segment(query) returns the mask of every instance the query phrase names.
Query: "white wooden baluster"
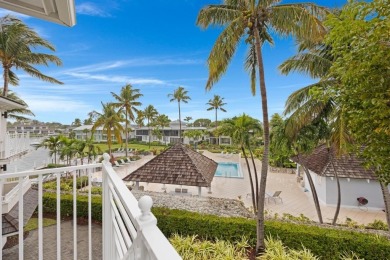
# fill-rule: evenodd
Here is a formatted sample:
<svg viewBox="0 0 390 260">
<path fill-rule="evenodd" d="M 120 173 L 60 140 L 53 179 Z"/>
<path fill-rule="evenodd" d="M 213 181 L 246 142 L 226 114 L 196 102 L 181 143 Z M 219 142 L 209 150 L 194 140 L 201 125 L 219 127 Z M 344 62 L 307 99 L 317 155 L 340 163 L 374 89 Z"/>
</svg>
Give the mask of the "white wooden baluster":
<svg viewBox="0 0 390 260">
<path fill-rule="evenodd" d="M 114 232 L 113 227 L 113 222 L 111 206 L 111 192 L 109 186 L 109 182 L 110 180 L 108 176 L 107 170 L 106 170 L 110 163 L 110 157 L 106 152 L 103 156 L 104 160 L 103 159 L 102 175 L 103 197 L 102 201 L 104 202 L 102 207 L 103 213 L 102 215 L 103 225 L 102 233 L 103 231 L 103 259 L 107 260 L 114 259 L 114 240 L 112 236 L 113 232 Z"/>
<path fill-rule="evenodd" d="M 73 174 L 73 248 L 74 260 L 77 260 L 78 251 L 77 250 L 77 171 L 74 171 Z"/>
<path fill-rule="evenodd" d="M 149 196 L 145 195 L 140 198 L 138 202 L 138 207 L 139 207 L 141 211 L 141 215 L 137 218 L 139 225 L 138 233 L 137 236 L 139 236 L 144 228 L 154 225 L 155 227 L 157 224 L 157 220 L 153 215 L 151 212 L 151 208 L 153 204 L 153 199 Z M 135 259 L 147 259 L 148 257 L 148 249 L 144 244 L 140 243 L 137 251 L 136 252 Z M 138 242 L 142 242 L 138 239 L 137 238 Z"/>
<path fill-rule="evenodd" d="M 4 180 L 2 179 L 0 179 L 0 215 L 2 219 L 3 207 L 3 188 Z M 2 220 L 1 218 L 0 225 L 0 231 L 2 235 Z M 2 252 L 0 252 L 0 260 L 2 260 Z M 3 245 L 3 239 L 2 241 L 2 247 Z"/>
<path fill-rule="evenodd" d="M 57 183 L 56 181 L 57 187 L 56 186 L 57 210 L 57 219 L 56 217 L 57 225 L 57 260 L 60 260 L 61 258 L 61 223 L 60 206 L 60 202 L 61 204 L 60 197 L 60 181 L 61 173 L 59 172 L 56 177 L 57 177 Z"/>
<path fill-rule="evenodd" d="M 19 223 L 19 259 L 24 259 L 24 241 L 23 239 L 24 235 L 23 233 L 24 221 L 23 194 L 23 182 L 24 178 L 23 177 L 19 177 L 19 203 L 19 219 L 18 217 Z"/>
<path fill-rule="evenodd" d="M 42 185 L 42 177 L 41 173 L 38 177 L 38 247 L 39 245 L 38 251 L 39 259 L 43 259 L 43 211 L 42 207 L 43 205 L 42 200 L 43 194 Z"/>
</svg>

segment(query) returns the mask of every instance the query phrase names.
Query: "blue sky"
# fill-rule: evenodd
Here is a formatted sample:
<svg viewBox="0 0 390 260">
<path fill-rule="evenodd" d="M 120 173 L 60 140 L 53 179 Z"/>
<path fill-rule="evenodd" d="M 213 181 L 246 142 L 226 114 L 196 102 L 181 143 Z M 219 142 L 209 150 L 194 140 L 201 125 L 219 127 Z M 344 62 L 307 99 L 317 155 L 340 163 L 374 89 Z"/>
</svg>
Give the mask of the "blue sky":
<svg viewBox="0 0 390 260">
<path fill-rule="evenodd" d="M 39 121 L 69 124 L 76 118 L 87 119 L 87 113 L 93 110 L 101 111 L 101 102 L 114 101 L 110 92 L 118 93 L 125 84 L 130 83 L 144 95 L 141 100 L 143 108 L 151 104 L 155 106 L 159 113 L 168 115 L 171 120 L 178 119 L 177 103 L 170 103 L 167 95 L 179 86 L 183 86 L 188 91 L 191 98 L 188 104 L 182 104 L 182 117 L 190 116 L 194 119 L 203 118 L 214 119 L 214 111 L 207 111 L 206 103 L 216 94 L 224 97 L 226 113 L 219 112 L 219 118 L 226 118 L 245 113 L 261 120 L 261 108 L 259 92 L 253 97 L 250 92 L 248 75 L 243 68 L 246 46 L 241 44 L 227 72 L 211 91 L 205 92 L 205 85 L 208 74 L 206 63 L 209 52 L 222 28 L 213 28 L 203 30 L 195 25 L 195 21 L 200 9 L 208 4 L 221 3 L 214 0 L 162 0 L 146 1 L 124 0 L 102 0 L 88 1 L 76 0 L 77 24 L 71 28 L 25 16 L 16 15 L 56 47 L 56 55 L 62 59 L 63 66 L 38 67 L 41 71 L 64 82 L 64 86 L 49 84 L 30 77 L 21 71 L 16 72 L 21 79 L 19 87 L 11 87 L 21 98 L 27 102 Z M 295 53 L 296 49 L 293 39 L 276 39 L 275 46 L 265 46 L 263 51 L 268 95 L 269 114 L 282 113 L 287 96 L 294 91 L 313 82 L 310 78 L 303 75 L 293 74 L 286 76 L 281 75 L 276 67 Z M 331 7 L 340 6 L 347 0 L 318 0 L 314 3 Z M 0 16 L 10 13 L 6 10 L 0 9 Z M 283 3 L 306 1 L 283 1 Z"/>
</svg>

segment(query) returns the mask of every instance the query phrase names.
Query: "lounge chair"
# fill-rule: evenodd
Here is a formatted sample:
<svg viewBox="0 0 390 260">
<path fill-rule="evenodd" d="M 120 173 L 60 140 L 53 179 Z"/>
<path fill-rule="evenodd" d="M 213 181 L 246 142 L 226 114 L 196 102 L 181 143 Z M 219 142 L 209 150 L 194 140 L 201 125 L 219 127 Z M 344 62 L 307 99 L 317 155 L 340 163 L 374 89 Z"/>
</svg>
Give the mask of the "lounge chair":
<svg viewBox="0 0 390 260">
<path fill-rule="evenodd" d="M 119 164 L 118 161 L 114 161 L 114 165 L 115 167 L 119 167 L 124 166 L 123 164 Z"/>
<path fill-rule="evenodd" d="M 280 196 L 280 195 L 282 191 L 276 191 L 271 195 L 267 194 L 268 196 L 267 195 L 268 202 L 271 198 L 275 203 L 276 205 L 276 200 L 280 200 L 282 204 L 283 202 L 283 201 L 281 197 Z"/>
<path fill-rule="evenodd" d="M 220 151 L 222 152 L 218 155 L 221 157 L 224 157 L 225 154 L 224 151 Z"/>
<path fill-rule="evenodd" d="M 121 165 L 126 164 L 130 164 L 130 162 L 126 162 L 122 159 L 120 159 L 119 162 Z"/>
</svg>

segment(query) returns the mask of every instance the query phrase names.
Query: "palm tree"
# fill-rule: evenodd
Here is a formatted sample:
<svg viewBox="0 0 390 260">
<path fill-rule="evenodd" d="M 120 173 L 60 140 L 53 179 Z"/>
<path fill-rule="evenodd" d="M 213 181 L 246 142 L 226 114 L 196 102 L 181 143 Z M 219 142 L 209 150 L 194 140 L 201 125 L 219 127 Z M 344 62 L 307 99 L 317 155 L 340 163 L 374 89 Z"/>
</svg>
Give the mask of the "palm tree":
<svg viewBox="0 0 390 260">
<path fill-rule="evenodd" d="M 151 123 L 154 121 L 158 114 L 157 110 L 155 109 L 153 105 L 148 105 L 143 111 L 143 115 L 146 120 L 147 118 L 147 125 L 149 129 L 148 128 L 149 140 L 149 147 L 150 149 L 151 137 Z"/>
<path fill-rule="evenodd" d="M 257 216 L 257 236 L 256 253 L 263 252 L 265 247 L 264 240 L 264 205 L 266 184 L 268 165 L 269 143 L 269 124 L 267 99 L 262 52 L 262 47 L 265 42 L 273 43 L 271 31 L 283 36 L 294 35 L 302 39 L 310 38 L 314 41 L 322 40 L 325 30 L 318 17 L 324 17 L 327 12 L 325 9 L 310 3 L 294 4 L 278 4 L 281 0 L 234 0 L 224 0 L 222 4 L 216 5 L 210 5 L 203 8 L 198 15 L 197 24 L 204 28 L 215 25 L 221 25 L 225 27 L 213 47 L 208 59 L 209 75 L 206 87 L 209 91 L 225 72 L 241 40 L 246 37 L 245 41 L 248 45 L 249 49 L 245 64 L 245 67 L 249 72 L 251 80 L 251 88 L 252 94 L 256 94 L 256 73 L 259 74 L 260 91 L 261 97 L 264 132 L 264 150 L 262 161 L 259 202 L 258 201 L 259 208 Z"/>
<path fill-rule="evenodd" d="M 145 118 L 144 112 L 142 111 L 138 111 L 137 114 L 137 118 L 136 116 L 135 123 L 139 126 L 137 127 L 141 127 L 144 126 L 144 122 L 143 122 Z"/>
<path fill-rule="evenodd" d="M 78 118 L 77 117 L 74 121 L 74 123 L 73 121 L 71 125 L 74 126 L 78 127 L 81 126 L 81 120 Z"/>
<path fill-rule="evenodd" d="M 76 141 L 75 139 L 68 138 L 64 138 L 62 141 L 62 145 L 60 151 L 60 159 L 62 160 L 66 160 L 67 164 L 70 165 L 71 159 L 74 157 L 75 153 L 75 149 L 74 145 Z"/>
<path fill-rule="evenodd" d="M 54 155 L 54 164 L 57 164 L 57 155 L 60 151 L 64 141 L 64 137 L 60 135 L 58 136 L 51 136 L 44 139 L 36 148 L 37 149 L 41 147 L 43 147 L 47 149 L 49 149 L 49 154 L 50 156 Z"/>
<path fill-rule="evenodd" d="M 167 115 L 161 114 L 157 116 L 155 120 L 155 124 L 160 127 L 162 128 L 164 142 L 166 145 L 166 138 L 164 132 L 164 127 L 168 127 L 170 122 L 170 121 Z"/>
<path fill-rule="evenodd" d="M 141 106 L 142 102 L 136 101 L 143 95 L 141 94 L 139 89 L 135 89 L 129 84 L 128 84 L 121 88 L 120 96 L 112 92 L 111 93 L 113 96 L 117 101 L 117 102 L 112 104 L 116 107 L 119 108 L 119 112 L 124 112 L 125 116 L 125 134 L 126 138 L 125 143 L 125 148 L 126 158 L 128 154 L 128 133 L 129 135 L 128 125 L 129 119 L 134 122 L 135 118 L 134 112 L 135 114 L 139 110 L 135 107 L 140 106 Z"/>
<path fill-rule="evenodd" d="M 193 118 L 190 116 L 186 116 L 184 119 L 184 121 L 188 122 L 186 123 L 188 124 Z"/>
<path fill-rule="evenodd" d="M 213 110 L 215 110 L 215 124 L 216 130 L 218 127 L 218 120 L 217 113 L 218 109 L 222 111 L 222 112 L 226 112 L 226 110 L 222 107 L 227 104 L 223 102 L 224 98 L 222 98 L 218 95 L 214 95 L 214 98 L 209 100 L 207 104 L 208 105 L 211 107 L 207 108 L 208 111 Z M 217 139 L 218 141 L 218 138 Z"/>
<path fill-rule="evenodd" d="M 0 19 L 0 60 L 2 64 L 3 70 L 4 85 L 3 86 L 3 96 L 8 96 L 8 84 L 16 86 L 19 84 L 19 79 L 14 71 L 10 70 L 14 67 L 19 70 L 23 70 L 28 74 L 39 79 L 53 83 L 59 84 L 63 84 L 63 83 L 52 77 L 47 76 L 31 65 L 47 65 L 50 61 L 58 66 L 62 64 L 61 60 L 54 55 L 43 53 L 35 53 L 31 50 L 37 48 L 46 48 L 52 51 L 56 51 L 52 44 L 42 38 L 34 31 L 17 18 L 8 15 Z"/>
<path fill-rule="evenodd" d="M 249 176 L 252 198 L 252 204 L 254 212 L 256 213 L 259 207 L 258 202 L 259 202 L 258 198 L 259 194 L 258 177 L 257 171 L 254 160 L 253 155 L 250 144 L 250 139 L 252 134 L 261 132 L 262 131 L 260 123 L 256 120 L 245 114 L 241 115 L 241 116 L 230 119 L 223 121 L 221 128 L 221 132 L 232 137 L 233 141 L 239 143 L 242 152 L 246 161 Z M 250 154 L 254 171 L 254 177 L 252 177 L 252 172 L 246 151 L 247 148 L 250 152 Z"/>
<path fill-rule="evenodd" d="M 110 155 L 112 152 L 111 148 L 112 142 L 112 136 L 114 135 L 117 141 L 120 143 L 122 142 L 121 134 L 123 131 L 123 127 L 121 124 L 124 120 L 120 115 L 115 109 L 113 105 L 109 103 L 105 104 L 102 103 L 103 109 L 103 113 L 100 113 L 96 112 L 98 115 L 97 119 L 92 128 L 92 134 L 96 129 L 101 126 L 103 127 L 103 132 L 106 132 L 107 136 L 107 142 Z"/>
<path fill-rule="evenodd" d="M 168 97 L 172 97 L 170 100 L 170 102 L 176 101 L 178 102 L 179 118 L 179 139 L 181 143 L 181 141 L 181 121 L 181 117 L 180 102 L 187 103 L 189 102 L 187 101 L 192 99 L 187 95 L 189 93 L 184 88 L 180 86 L 176 90 L 175 89 L 173 94 L 168 94 Z"/>
</svg>

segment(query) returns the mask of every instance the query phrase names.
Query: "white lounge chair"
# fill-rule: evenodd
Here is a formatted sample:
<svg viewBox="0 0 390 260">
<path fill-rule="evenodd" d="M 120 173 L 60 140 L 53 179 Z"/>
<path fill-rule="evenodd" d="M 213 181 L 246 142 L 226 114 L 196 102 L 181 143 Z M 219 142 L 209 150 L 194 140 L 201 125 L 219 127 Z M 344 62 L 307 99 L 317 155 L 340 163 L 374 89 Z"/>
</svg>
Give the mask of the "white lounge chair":
<svg viewBox="0 0 390 260">
<path fill-rule="evenodd" d="M 281 197 L 280 196 L 280 195 L 282 191 L 276 191 L 271 195 L 267 193 L 266 192 L 268 203 L 271 198 L 275 203 L 276 205 L 276 200 L 280 200 L 282 204 L 283 202 L 283 201 Z"/>
<path fill-rule="evenodd" d="M 121 165 L 126 164 L 130 164 L 130 162 L 126 162 L 122 159 L 120 159 L 119 162 Z"/>
<path fill-rule="evenodd" d="M 114 161 L 114 166 L 116 167 L 120 167 L 125 165 L 123 165 L 118 163 L 118 161 Z"/>
</svg>

